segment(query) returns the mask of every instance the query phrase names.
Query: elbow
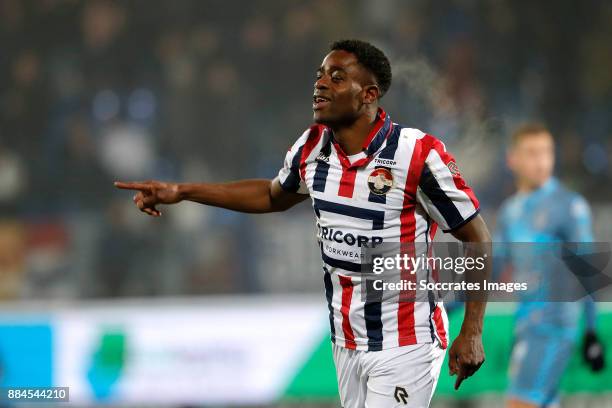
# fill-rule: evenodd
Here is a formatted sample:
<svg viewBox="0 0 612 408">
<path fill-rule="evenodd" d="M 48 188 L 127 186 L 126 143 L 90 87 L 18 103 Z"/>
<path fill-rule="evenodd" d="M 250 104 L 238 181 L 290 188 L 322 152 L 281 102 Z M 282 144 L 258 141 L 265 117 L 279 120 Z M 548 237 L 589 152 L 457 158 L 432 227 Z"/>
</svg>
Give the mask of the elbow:
<svg viewBox="0 0 612 408">
<path fill-rule="evenodd" d="M 490 243 L 492 239 L 491 235 L 483 218 L 479 215 L 478 215 L 464 225 L 452 232 L 455 238 L 463 242 L 486 243 Z"/>
<path fill-rule="evenodd" d="M 477 236 L 475 241 L 474 242 L 484 243 L 488 243 L 492 242 L 492 238 L 489 230 L 486 225 L 486 224 L 483 223 L 483 228 L 481 228 L 478 232 L 478 236 Z"/>
</svg>

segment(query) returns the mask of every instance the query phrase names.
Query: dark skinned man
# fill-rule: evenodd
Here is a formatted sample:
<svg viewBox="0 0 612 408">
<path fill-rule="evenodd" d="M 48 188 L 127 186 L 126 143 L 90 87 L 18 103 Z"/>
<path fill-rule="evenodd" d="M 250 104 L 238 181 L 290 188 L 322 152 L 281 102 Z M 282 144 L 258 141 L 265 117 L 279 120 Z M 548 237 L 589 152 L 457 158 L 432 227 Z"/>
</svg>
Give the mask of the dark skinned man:
<svg viewBox="0 0 612 408">
<path fill-rule="evenodd" d="M 142 212 L 155 217 L 162 216 L 157 205 L 177 203 L 186 200 L 247 213 L 267 213 L 287 210 L 310 196 L 315 213 L 323 263 L 324 280 L 341 402 L 344 408 L 428 407 L 435 389 L 448 343 L 448 327 L 446 313 L 441 302 L 394 301 L 368 302 L 362 300 L 361 250 L 389 243 L 430 242 L 438 226 L 464 243 L 490 243 L 490 234 L 479 212 L 478 201 L 459 173 L 455 161 L 439 140 L 418 130 L 404 127 L 392 122 L 379 103 L 391 84 L 391 68 L 387 58 L 376 46 L 357 40 L 335 42 L 317 71 L 312 105 L 315 124 L 305 131 L 288 152 L 278 176 L 272 180 L 255 179 L 224 183 L 116 182 L 117 188 L 137 190 L 133 200 Z M 478 370 L 484 360 L 482 334 L 485 301 L 467 301 L 461 331 L 450 348 L 450 373 L 457 376 L 455 387 Z"/>
</svg>

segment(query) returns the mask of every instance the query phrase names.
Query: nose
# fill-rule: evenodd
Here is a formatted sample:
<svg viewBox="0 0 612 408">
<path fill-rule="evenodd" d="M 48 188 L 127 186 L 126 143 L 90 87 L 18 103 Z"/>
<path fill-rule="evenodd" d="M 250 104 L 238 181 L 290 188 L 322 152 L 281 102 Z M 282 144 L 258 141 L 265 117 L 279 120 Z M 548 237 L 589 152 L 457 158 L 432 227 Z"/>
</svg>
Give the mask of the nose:
<svg viewBox="0 0 612 408">
<path fill-rule="evenodd" d="M 323 75 L 323 76 L 315 81 L 314 85 L 315 89 L 327 89 L 329 88 L 325 75 Z"/>
</svg>

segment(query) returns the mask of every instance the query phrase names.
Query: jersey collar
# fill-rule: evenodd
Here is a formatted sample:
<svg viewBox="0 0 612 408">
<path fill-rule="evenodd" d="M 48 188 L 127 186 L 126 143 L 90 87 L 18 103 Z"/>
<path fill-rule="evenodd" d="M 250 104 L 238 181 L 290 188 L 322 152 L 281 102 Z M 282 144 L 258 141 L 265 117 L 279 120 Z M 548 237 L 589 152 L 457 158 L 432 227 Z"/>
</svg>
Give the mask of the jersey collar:
<svg viewBox="0 0 612 408">
<path fill-rule="evenodd" d="M 388 137 L 391 132 L 393 125 L 390 118 L 382 108 L 378 108 L 378 110 L 374 126 L 364 141 L 362 148 L 362 152 L 356 154 L 348 157 L 334 138 L 332 132 L 332 140 L 340 161 L 343 167 L 348 168 L 360 167 L 368 164 L 372 159 L 375 153 L 379 151 L 384 142 Z"/>
<path fill-rule="evenodd" d="M 559 182 L 554 176 L 547 180 L 544 184 L 538 188 L 530 192 L 517 193 L 516 196 L 528 201 L 531 200 L 537 199 L 537 198 L 550 193 L 557 189 Z"/>
<path fill-rule="evenodd" d="M 531 195 L 537 195 L 546 194 L 556 189 L 558 182 L 555 177 L 551 177 L 541 186 L 537 189 L 533 191 Z"/>
</svg>

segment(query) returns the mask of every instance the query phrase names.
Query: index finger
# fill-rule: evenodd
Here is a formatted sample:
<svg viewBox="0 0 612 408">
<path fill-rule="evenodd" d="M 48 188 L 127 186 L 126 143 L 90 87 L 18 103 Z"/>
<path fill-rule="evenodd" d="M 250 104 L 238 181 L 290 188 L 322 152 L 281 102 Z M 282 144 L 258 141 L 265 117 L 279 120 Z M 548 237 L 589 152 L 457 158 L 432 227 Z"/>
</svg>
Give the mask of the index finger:
<svg viewBox="0 0 612 408">
<path fill-rule="evenodd" d="M 468 376 L 465 368 L 462 364 L 458 363 L 457 374 L 457 376 L 454 387 L 455 390 L 458 390 L 461 384 Z"/>
<path fill-rule="evenodd" d="M 152 186 L 148 183 L 138 182 L 122 182 L 116 181 L 115 183 L 114 181 L 114 186 L 120 189 L 139 190 L 143 190 L 150 191 Z"/>
<path fill-rule="evenodd" d="M 463 373 L 460 373 L 457 378 L 453 389 L 458 390 L 461 384 L 466 378 Z"/>
</svg>

